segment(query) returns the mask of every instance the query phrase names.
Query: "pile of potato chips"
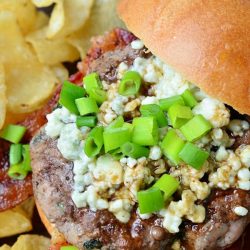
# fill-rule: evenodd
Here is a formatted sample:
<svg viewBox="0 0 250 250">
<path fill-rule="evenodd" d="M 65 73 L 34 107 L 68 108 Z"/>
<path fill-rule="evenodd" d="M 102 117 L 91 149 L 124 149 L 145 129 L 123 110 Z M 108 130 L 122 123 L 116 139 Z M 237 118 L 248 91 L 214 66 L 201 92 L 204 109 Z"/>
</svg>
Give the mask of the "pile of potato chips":
<svg viewBox="0 0 250 250">
<path fill-rule="evenodd" d="M 41 107 L 52 94 L 57 84 L 68 77 L 68 70 L 63 66 L 62 62 L 72 62 L 84 57 L 87 50 L 90 44 L 90 38 L 95 35 L 100 35 L 114 27 L 122 27 L 123 25 L 116 13 L 116 7 L 118 0 L 1 0 L 0 3 L 0 130 L 7 121 L 11 120 L 12 122 L 23 114 L 29 113 Z M 50 15 L 45 14 L 44 7 L 51 6 L 52 11 Z"/>
<path fill-rule="evenodd" d="M 7 245 L 6 244 L 0 247 L 0 250 L 48 250 L 50 246 L 50 241 L 48 238 L 41 236 L 37 235 L 33 235 L 25 234 L 27 235 L 22 235 L 18 237 L 18 239 L 15 244 L 11 247 Z"/>
</svg>

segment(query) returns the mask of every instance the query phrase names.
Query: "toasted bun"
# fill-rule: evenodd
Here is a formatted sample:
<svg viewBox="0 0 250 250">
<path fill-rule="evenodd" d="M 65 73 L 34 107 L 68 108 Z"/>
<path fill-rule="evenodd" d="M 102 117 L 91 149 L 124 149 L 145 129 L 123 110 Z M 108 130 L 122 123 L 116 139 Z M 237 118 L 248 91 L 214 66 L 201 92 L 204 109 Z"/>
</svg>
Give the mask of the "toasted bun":
<svg viewBox="0 0 250 250">
<path fill-rule="evenodd" d="M 145 45 L 155 54 L 182 74 L 188 80 L 194 83 L 208 94 L 230 105 L 241 113 L 250 114 L 250 7 L 250 1 L 244 0 L 166 0 L 121 0 L 118 9 L 119 14 L 129 29 L 144 42 Z"/>
<path fill-rule="evenodd" d="M 40 206 L 38 203 L 39 202 L 36 202 L 36 206 L 40 217 L 42 222 L 51 236 L 51 241 L 52 245 L 61 244 L 65 243 L 66 241 L 64 237 L 57 229 L 54 224 L 51 224 L 45 215 Z"/>
</svg>

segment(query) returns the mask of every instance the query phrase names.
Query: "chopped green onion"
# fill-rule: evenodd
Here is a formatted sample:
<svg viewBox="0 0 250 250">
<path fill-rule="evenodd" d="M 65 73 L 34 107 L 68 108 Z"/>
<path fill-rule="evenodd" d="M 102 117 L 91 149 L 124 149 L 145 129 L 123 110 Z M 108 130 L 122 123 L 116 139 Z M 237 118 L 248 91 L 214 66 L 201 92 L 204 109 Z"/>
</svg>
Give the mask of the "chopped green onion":
<svg viewBox="0 0 250 250">
<path fill-rule="evenodd" d="M 133 119 L 133 127 L 134 125 L 132 136 L 132 141 L 137 144 L 144 146 L 149 146 L 156 145 L 158 141 L 158 126 L 155 118 L 153 117 L 138 117 Z"/>
<path fill-rule="evenodd" d="M 168 131 L 161 144 L 161 147 L 165 156 L 172 162 L 176 165 L 180 163 L 179 153 L 182 149 L 183 148 L 185 143 L 184 142 L 176 133 L 174 129 L 172 129 Z"/>
<path fill-rule="evenodd" d="M 75 100 L 84 96 L 85 96 L 86 92 L 85 92 L 84 88 L 81 87 L 67 81 L 65 81 L 62 87 L 61 94 L 60 93 L 59 103 L 66 108 L 72 113 L 77 114 L 79 114 L 77 107 L 75 103 Z"/>
<path fill-rule="evenodd" d="M 190 107 L 177 104 L 176 104 L 172 106 L 171 106 L 168 111 L 168 115 L 170 119 L 171 123 L 174 128 L 179 128 L 182 126 L 189 120 L 193 117 L 193 114 L 190 108 Z"/>
<path fill-rule="evenodd" d="M 19 125 L 9 125 L 3 129 L 0 133 L 0 138 L 2 138 L 6 140 L 16 144 L 20 142 L 26 131 L 27 130 L 26 127 Z"/>
<path fill-rule="evenodd" d="M 139 74 L 135 71 L 129 71 L 125 73 L 119 85 L 119 89 L 118 90 L 119 94 L 125 96 L 129 96 L 137 94 L 140 88 L 141 84 L 141 78 Z"/>
<path fill-rule="evenodd" d="M 160 107 L 161 106 L 159 106 L 155 104 L 149 104 L 147 105 L 142 105 L 140 108 L 141 115 L 145 117 L 151 116 L 155 117 L 155 118 L 157 122 L 159 127 L 163 127 L 167 126 L 167 119 Z"/>
<path fill-rule="evenodd" d="M 192 108 L 197 105 L 197 101 L 190 90 L 186 89 L 188 90 L 185 90 L 182 94 L 183 100 L 184 98 L 185 105 L 186 105 Z"/>
<path fill-rule="evenodd" d="M 124 124 L 124 120 L 123 116 L 120 116 L 117 118 L 108 125 L 105 129 L 106 130 L 115 128 L 119 128 L 123 126 Z"/>
<path fill-rule="evenodd" d="M 76 120 L 76 123 L 77 127 L 84 127 L 82 126 L 91 127 L 95 127 L 97 123 L 97 117 L 95 116 L 83 116 L 85 117 L 78 116 Z"/>
<path fill-rule="evenodd" d="M 160 189 L 155 187 L 153 187 L 147 190 L 137 192 L 137 197 L 139 205 L 139 209 L 141 214 L 150 213 L 158 211 L 164 207 L 164 200 L 163 195 Z"/>
<path fill-rule="evenodd" d="M 176 104 L 185 105 L 182 96 L 178 95 L 174 96 L 168 98 L 162 99 L 159 100 L 159 104 L 162 110 L 164 111 L 168 111 L 168 110 L 172 105 Z"/>
<path fill-rule="evenodd" d="M 179 156 L 184 162 L 198 170 L 201 169 L 201 168 L 209 156 L 209 154 L 208 152 L 201 149 L 195 145 L 189 142 L 187 142 L 180 152 L 179 155 Z"/>
<path fill-rule="evenodd" d="M 130 141 L 131 134 L 129 129 L 127 128 L 110 128 L 112 129 L 105 130 L 103 134 L 104 143 L 105 153 L 118 148 L 128 141 Z"/>
<path fill-rule="evenodd" d="M 134 143 L 129 142 L 125 142 L 127 143 L 123 144 L 121 148 L 123 155 L 131 157 L 135 159 L 137 159 L 141 157 L 148 157 L 149 153 L 149 149 L 147 148 Z"/>
<path fill-rule="evenodd" d="M 89 95 L 89 96 L 95 100 L 98 104 L 102 104 L 107 98 L 107 94 L 104 90 L 97 88 L 92 88 L 91 90 L 90 88 Z"/>
<path fill-rule="evenodd" d="M 85 141 L 84 150 L 85 154 L 89 157 L 93 157 L 100 153 L 101 150 L 103 145 L 103 127 L 99 126 L 101 127 L 96 127 L 93 129 L 91 131 L 87 137 Z"/>
<path fill-rule="evenodd" d="M 161 176 L 153 186 L 159 188 L 163 193 L 164 191 L 164 199 L 166 200 L 170 198 L 175 192 L 178 188 L 179 186 L 179 182 L 172 176 L 168 174 L 165 174 Z"/>
<path fill-rule="evenodd" d="M 23 168 L 27 171 L 32 171 L 31 165 L 30 150 L 30 145 L 26 144 L 28 145 L 23 145 L 23 151 L 22 149 L 23 159 L 23 164 L 22 162 Z"/>
<path fill-rule="evenodd" d="M 22 160 L 22 145 L 20 144 L 12 144 L 10 147 L 9 155 L 9 159 L 10 165 L 14 165 L 20 163 Z"/>
<path fill-rule="evenodd" d="M 77 247 L 73 246 L 62 246 L 61 245 L 60 250 L 79 250 Z"/>
<path fill-rule="evenodd" d="M 21 163 L 14 165 L 10 166 L 9 171 L 8 169 L 8 174 L 10 178 L 20 180 L 22 180 L 27 176 L 28 172 L 25 168 L 24 168 L 22 163 Z"/>
<path fill-rule="evenodd" d="M 85 88 L 87 93 L 90 95 L 91 90 L 94 88 L 102 89 L 102 85 L 98 74 L 94 72 L 95 73 L 91 73 L 87 75 L 83 78 L 83 82 L 84 88 Z"/>
<path fill-rule="evenodd" d="M 133 130 L 133 125 L 130 123 L 124 122 L 124 123 L 122 127 L 124 128 L 128 128 L 131 134 L 132 134 Z"/>
<path fill-rule="evenodd" d="M 125 156 L 123 154 L 121 148 L 118 148 L 109 152 L 114 158 L 114 159 L 119 160 L 123 157 Z"/>
<path fill-rule="evenodd" d="M 79 112 L 81 116 L 89 114 L 96 113 L 98 112 L 98 107 L 96 101 L 93 99 L 88 97 L 85 97 L 77 99 L 76 98 L 75 102 Z"/>
<path fill-rule="evenodd" d="M 196 115 L 184 125 L 180 128 L 181 131 L 188 141 L 192 142 L 200 138 L 210 131 L 212 129 L 212 125 L 201 115 Z"/>
</svg>

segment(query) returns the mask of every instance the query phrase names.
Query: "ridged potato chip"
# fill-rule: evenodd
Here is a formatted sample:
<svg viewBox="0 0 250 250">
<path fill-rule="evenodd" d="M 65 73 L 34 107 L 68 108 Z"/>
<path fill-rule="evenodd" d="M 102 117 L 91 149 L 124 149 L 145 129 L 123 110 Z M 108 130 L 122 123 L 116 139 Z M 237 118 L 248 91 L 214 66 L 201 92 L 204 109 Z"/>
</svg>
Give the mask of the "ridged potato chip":
<svg viewBox="0 0 250 250">
<path fill-rule="evenodd" d="M 26 34 L 32 30 L 34 25 L 37 13 L 35 6 L 34 6 L 30 0 L 1 0 L 0 3 L 0 10 L 3 11 L 3 10 L 12 12 L 15 16 L 23 34 Z"/>
<path fill-rule="evenodd" d="M 68 80 L 69 76 L 69 73 L 67 69 L 61 64 L 55 64 L 57 65 L 52 65 L 51 68 L 57 78 L 60 83 L 61 83 L 66 80 Z"/>
<path fill-rule="evenodd" d="M 30 219 L 26 217 L 26 215 L 21 208 L 17 208 L 8 210 L 0 213 L 0 238 L 6 237 L 25 232 L 32 230 L 32 225 Z"/>
<path fill-rule="evenodd" d="M 35 57 L 32 53 L 30 49 L 28 44 L 26 43 L 18 25 L 15 17 L 12 12 L 6 11 L 0 11 L 0 63 L 6 63 L 13 62 L 13 61 L 22 63 L 24 59 L 25 60 L 33 60 Z"/>
<path fill-rule="evenodd" d="M 32 0 L 33 4 L 37 7 L 41 8 L 42 7 L 46 7 L 51 5 L 55 2 L 57 2 L 57 0 Z M 63 0 L 58 0 L 61 1 Z"/>
<path fill-rule="evenodd" d="M 54 74 L 49 67 L 38 62 L 31 62 L 27 61 L 27 62 L 7 64 L 5 68 L 6 75 L 7 97 L 8 102 L 7 106 L 9 110 L 15 113 L 26 113 L 31 112 L 37 109 L 42 106 L 47 99 L 51 96 L 56 86 L 57 79 Z"/>
<path fill-rule="evenodd" d="M 66 40 L 78 49 L 82 58 L 84 58 L 87 50 L 90 46 L 90 40 L 93 36 L 102 35 L 106 31 L 110 30 L 115 27 L 125 27 L 123 23 L 119 18 L 116 11 L 116 7 L 119 0 L 96 0 L 92 8 L 90 17 L 82 28 L 68 37 Z"/>
<path fill-rule="evenodd" d="M 0 248 L 0 250 L 11 250 L 11 247 L 5 244 L 6 245 L 2 245 Z"/>
<path fill-rule="evenodd" d="M 47 38 L 52 38 L 63 28 L 65 21 L 65 15 L 64 11 L 63 2 L 62 1 L 58 1 L 55 6 L 51 15 L 49 22 L 49 24 L 47 32 Z"/>
<path fill-rule="evenodd" d="M 5 119 L 6 113 L 6 101 L 7 103 L 6 94 L 5 77 L 4 68 L 2 64 L 0 62 L 0 130 L 3 127 Z"/>
<path fill-rule="evenodd" d="M 70 44 L 64 39 L 59 38 L 53 39 L 47 39 L 46 36 L 47 27 L 44 27 L 44 28 L 37 30 L 26 37 L 26 41 L 28 41 L 33 47 L 35 51 L 39 61 L 44 64 L 51 65 L 66 61 L 72 62 L 78 59 L 79 57 L 79 52 Z"/>
<path fill-rule="evenodd" d="M 37 14 L 37 18 L 36 18 L 34 26 L 32 31 L 34 31 L 44 27 L 44 26 L 48 25 L 49 21 L 49 16 L 47 15 L 43 12 L 38 12 Z"/>
<path fill-rule="evenodd" d="M 36 235 L 32 235 L 26 234 L 27 235 L 22 235 L 18 237 L 18 239 L 14 245 L 12 246 L 11 250 L 48 250 L 50 246 L 50 240 L 47 238 L 43 236 Z"/>
<path fill-rule="evenodd" d="M 73 0 L 75 1 L 69 0 L 64 0 L 63 2 L 63 6 L 65 19 L 64 24 L 61 30 L 54 36 L 59 37 L 64 37 L 81 28 L 85 23 L 89 17 L 90 15 L 91 8 L 94 3 L 94 0 L 83 0 L 85 1 L 79 0 Z M 52 36 L 51 37 L 50 33 L 48 29 L 48 37 L 51 38 Z M 54 15 L 54 10 L 53 13 Z"/>
</svg>

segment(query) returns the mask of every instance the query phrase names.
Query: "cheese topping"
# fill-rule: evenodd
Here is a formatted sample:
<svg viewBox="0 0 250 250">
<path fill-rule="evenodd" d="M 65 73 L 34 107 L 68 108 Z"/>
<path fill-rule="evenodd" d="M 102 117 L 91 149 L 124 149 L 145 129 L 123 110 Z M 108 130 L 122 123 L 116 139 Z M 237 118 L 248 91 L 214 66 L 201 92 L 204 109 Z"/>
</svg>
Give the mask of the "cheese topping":
<svg viewBox="0 0 250 250">
<path fill-rule="evenodd" d="M 241 120 L 230 120 L 230 112 L 224 104 L 208 96 L 155 56 L 147 58 L 137 57 L 130 67 L 123 61 L 117 69 L 117 83 L 110 84 L 102 80 L 103 88 L 107 93 L 108 99 L 101 104 L 97 117 L 98 125 L 107 126 L 116 118 L 121 115 L 132 118 L 140 116 L 139 109 L 141 105 L 152 104 L 158 104 L 160 99 L 182 94 L 185 90 L 189 89 L 197 99 L 198 103 L 192 110 L 193 114 L 201 114 L 212 124 L 213 130 L 195 142 L 197 146 L 211 153 L 209 158 L 199 171 L 183 163 L 175 167 L 163 154 L 160 145 L 151 146 L 148 159 L 144 157 L 137 159 L 129 157 L 124 157 L 118 160 L 108 154 L 90 158 L 84 153 L 83 147 L 90 128 L 85 127 L 77 128 L 76 123 L 76 116 L 72 114 L 65 108 L 58 108 L 47 116 L 48 122 L 45 129 L 48 136 L 57 140 L 57 146 L 63 157 L 73 162 L 74 183 L 72 193 L 72 200 L 78 208 L 88 207 L 93 211 L 106 209 L 113 213 L 120 222 L 126 223 L 130 220 L 131 212 L 137 203 L 137 192 L 149 188 L 163 173 L 168 173 L 180 181 L 179 193 L 182 198 L 166 201 L 164 209 L 155 213 L 163 219 L 162 225 L 171 233 L 179 233 L 179 227 L 184 219 L 197 223 L 202 223 L 205 218 L 205 209 L 201 202 L 207 198 L 213 188 L 227 189 L 233 187 L 245 190 L 250 190 L 250 145 L 244 145 L 235 150 L 229 149 L 235 141 L 229 135 L 230 130 L 236 136 L 242 136 L 245 131 L 249 129 L 249 122 Z M 148 95 L 130 96 L 123 96 L 118 93 L 118 87 L 120 80 L 128 69 L 138 72 L 148 90 Z M 131 43 L 132 49 L 141 49 L 145 46 L 139 39 Z M 240 216 L 245 216 L 248 211 L 243 207 L 235 207 L 234 212 Z M 167 126 L 159 129 L 159 135 L 161 141 L 171 126 Z M 143 219 L 149 219 L 153 214 L 141 214 L 137 208 L 137 214 Z M 208 181 L 201 180 L 206 174 L 208 177 Z M 176 130 L 179 136 L 183 137 L 180 131 Z"/>
</svg>

